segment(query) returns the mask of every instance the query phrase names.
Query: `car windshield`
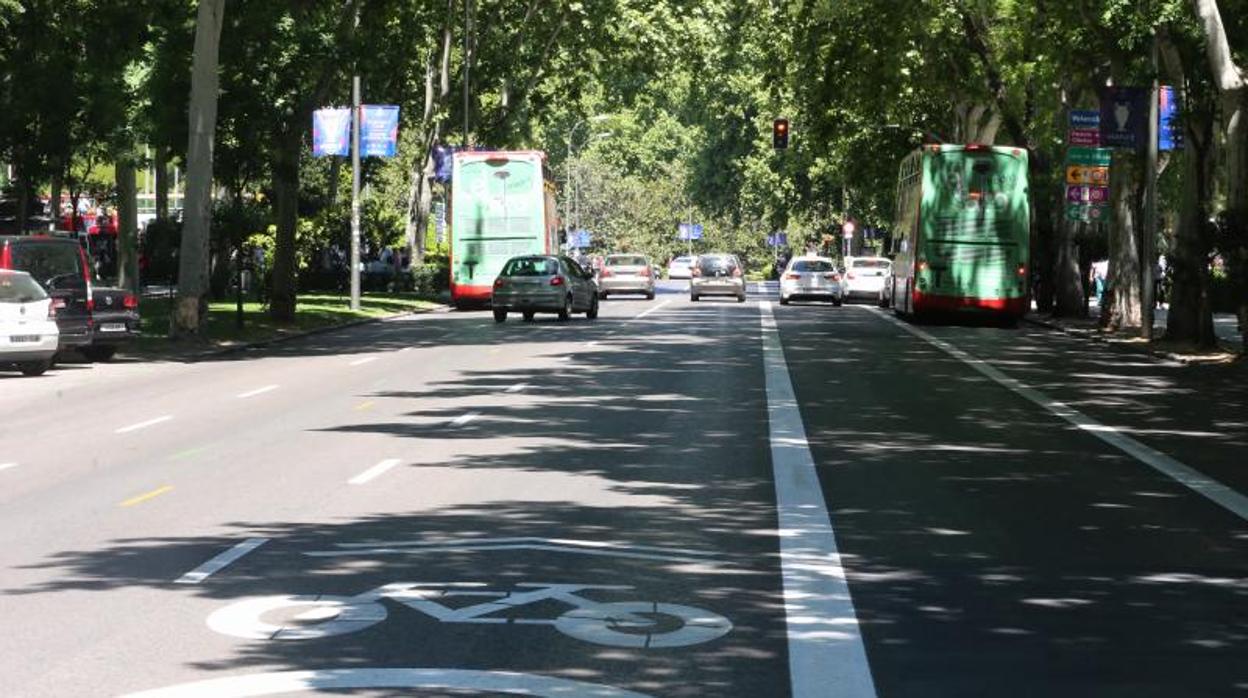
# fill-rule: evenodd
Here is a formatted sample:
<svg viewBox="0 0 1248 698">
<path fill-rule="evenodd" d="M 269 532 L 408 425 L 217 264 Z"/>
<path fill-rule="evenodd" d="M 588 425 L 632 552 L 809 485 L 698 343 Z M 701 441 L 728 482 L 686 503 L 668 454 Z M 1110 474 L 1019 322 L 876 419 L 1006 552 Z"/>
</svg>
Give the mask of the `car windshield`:
<svg viewBox="0 0 1248 698">
<path fill-rule="evenodd" d="M 606 266 L 647 266 L 647 261 L 645 257 L 636 255 L 630 255 L 628 256 L 616 256 L 608 257 L 606 261 Z"/>
<path fill-rule="evenodd" d="M 46 299 L 47 295 L 41 287 L 27 274 L 6 273 L 0 275 L 0 302 L 14 302 L 23 303 Z"/>
<path fill-rule="evenodd" d="M 794 262 L 792 270 L 795 272 L 829 272 L 834 270 L 832 263 L 825 260 L 800 260 Z"/>
<path fill-rule="evenodd" d="M 510 259 L 501 273 L 505 276 L 521 277 L 530 276 L 552 276 L 559 273 L 558 263 L 554 259 L 543 257 L 526 257 Z"/>
<path fill-rule="evenodd" d="M 885 269 L 889 267 L 891 263 L 887 260 L 875 259 L 864 259 L 862 260 L 852 260 L 850 267 L 857 269 Z"/>
</svg>

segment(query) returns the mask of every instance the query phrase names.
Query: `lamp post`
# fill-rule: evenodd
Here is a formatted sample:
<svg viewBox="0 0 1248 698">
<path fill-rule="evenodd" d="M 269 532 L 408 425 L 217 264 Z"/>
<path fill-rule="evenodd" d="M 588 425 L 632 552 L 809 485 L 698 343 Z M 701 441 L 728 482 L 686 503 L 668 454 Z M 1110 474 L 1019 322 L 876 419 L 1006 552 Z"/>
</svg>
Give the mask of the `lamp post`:
<svg viewBox="0 0 1248 698">
<path fill-rule="evenodd" d="M 575 134 L 578 128 L 589 123 L 599 122 L 611 118 L 607 115 L 597 115 L 580 119 L 569 129 L 565 141 L 565 152 L 567 153 L 566 170 L 565 214 L 564 224 L 566 232 L 570 230 L 573 212 L 573 195 L 572 162 L 575 156 L 573 148 Z"/>
</svg>

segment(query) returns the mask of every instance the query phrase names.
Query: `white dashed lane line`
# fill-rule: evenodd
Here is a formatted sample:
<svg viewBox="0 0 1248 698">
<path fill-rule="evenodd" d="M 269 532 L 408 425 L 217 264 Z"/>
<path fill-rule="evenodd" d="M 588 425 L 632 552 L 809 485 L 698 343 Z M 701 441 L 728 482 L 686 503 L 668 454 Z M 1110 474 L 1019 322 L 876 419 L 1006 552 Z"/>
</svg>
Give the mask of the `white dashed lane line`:
<svg viewBox="0 0 1248 698">
<path fill-rule="evenodd" d="M 254 397 L 276 390 L 279 386 L 274 384 L 275 385 L 269 385 L 250 391 L 237 395 L 237 398 L 242 399 L 246 399 Z"/>
<path fill-rule="evenodd" d="M 141 422 L 117 429 L 114 434 L 124 434 L 139 430 L 173 420 L 172 414 L 163 416 Z"/>
<path fill-rule="evenodd" d="M 16 468 L 18 464 L 16 463 L 11 462 L 7 463 L 0 463 L 0 471 L 10 470 L 8 469 Z"/>
<path fill-rule="evenodd" d="M 513 385 L 506 389 L 505 393 L 518 393 L 523 391 L 528 388 L 528 383 L 520 383 Z"/>
<path fill-rule="evenodd" d="M 252 538 L 238 544 L 212 558 L 193 570 L 185 574 L 174 582 L 178 584 L 199 584 L 212 575 L 268 542 L 269 538 Z"/>
<path fill-rule="evenodd" d="M 454 426 L 464 426 L 478 418 L 480 414 L 476 412 L 469 412 L 454 419 L 450 422 Z"/>
<path fill-rule="evenodd" d="M 360 485 L 365 484 L 378 477 L 394 467 L 401 462 L 397 459 L 386 459 L 374 466 L 356 476 L 347 482 L 352 485 Z"/>
<path fill-rule="evenodd" d="M 366 357 L 350 362 L 349 365 L 353 367 L 364 365 L 372 362 L 377 360 L 377 357 Z"/>
</svg>

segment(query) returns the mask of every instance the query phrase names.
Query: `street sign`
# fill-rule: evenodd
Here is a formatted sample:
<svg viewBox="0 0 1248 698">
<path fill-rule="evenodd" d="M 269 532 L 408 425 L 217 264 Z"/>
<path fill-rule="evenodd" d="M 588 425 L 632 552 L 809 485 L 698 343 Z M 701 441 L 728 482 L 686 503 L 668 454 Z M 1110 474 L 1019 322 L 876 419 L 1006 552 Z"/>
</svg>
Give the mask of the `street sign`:
<svg viewBox="0 0 1248 698">
<path fill-rule="evenodd" d="M 592 238 L 591 232 L 586 230 L 577 230 L 570 234 L 568 244 L 570 248 L 585 249 L 591 246 Z"/>
<path fill-rule="evenodd" d="M 1077 222 L 1098 223 L 1105 223 L 1109 221 L 1111 212 L 1111 208 L 1108 204 L 1102 205 L 1068 204 L 1066 212 L 1068 220 Z"/>
<path fill-rule="evenodd" d="M 1183 125 L 1179 117 L 1180 104 L 1178 96 L 1173 87 L 1162 86 L 1159 95 L 1159 151 L 1169 151 L 1183 148 Z"/>
<path fill-rule="evenodd" d="M 1150 91 L 1144 88 L 1128 87 L 1108 87 L 1103 91 L 1101 99 L 1101 141 L 1105 146 L 1131 149 L 1142 148 L 1147 141 L 1149 108 L 1148 103 Z"/>
<path fill-rule="evenodd" d="M 1107 148 L 1073 147 L 1068 149 L 1067 160 L 1069 164 L 1090 166 L 1109 167 L 1112 161 L 1112 151 Z"/>
<path fill-rule="evenodd" d="M 777 233 L 767 236 L 767 245 L 771 247 L 782 247 L 787 246 L 787 233 Z"/>
<path fill-rule="evenodd" d="M 1100 129 L 1101 112 L 1098 110 L 1072 110 L 1069 115 L 1069 125 L 1071 129 Z"/>
<path fill-rule="evenodd" d="M 1073 185 L 1067 185 L 1067 203 L 1103 204 L 1109 202 L 1109 187 L 1105 186 Z"/>
<path fill-rule="evenodd" d="M 845 239 L 852 239 L 856 229 L 856 224 L 852 221 L 846 221 L 842 227 L 842 234 Z"/>
<path fill-rule="evenodd" d="M 360 156 L 394 157 L 397 152 L 399 113 L 399 107 L 388 105 L 366 105 L 361 107 L 360 140 Z"/>
<path fill-rule="evenodd" d="M 1100 146 L 1100 133 L 1099 129 L 1075 129 L 1073 128 L 1068 131 L 1068 144 L 1076 146 Z"/>
<path fill-rule="evenodd" d="M 1066 169 L 1066 180 L 1067 184 L 1076 185 L 1084 185 L 1107 186 L 1109 183 L 1109 167 L 1097 167 L 1077 165 L 1068 165 Z"/>
<path fill-rule="evenodd" d="M 315 157 L 334 156 L 348 156 L 350 152 L 350 136 L 351 110 L 347 108 L 327 108 L 314 111 L 313 118 L 313 153 Z"/>
<path fill-rule="evenodd" d="M 688 241 L 702 239 L 703 232 L 703 228 L 702 224 L 692 224 L 682 223 L 678 225 L 678 239 Z"/>
</svg>

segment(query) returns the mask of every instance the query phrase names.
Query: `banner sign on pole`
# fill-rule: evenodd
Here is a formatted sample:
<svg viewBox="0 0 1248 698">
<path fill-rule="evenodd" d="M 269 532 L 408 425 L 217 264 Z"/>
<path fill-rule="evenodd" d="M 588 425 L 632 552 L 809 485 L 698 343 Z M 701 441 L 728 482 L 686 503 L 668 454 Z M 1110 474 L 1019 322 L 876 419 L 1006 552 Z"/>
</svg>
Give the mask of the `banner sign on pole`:
<svg viewBox="0 0 1248 698">
<path fill-rule="evenodd" d="M 1134 87 L 1109 87 L 1103 91 L 1101 99 L 1101 116 L 1100 123 L 1102 144 L 1110 147 L 1134 149 L 1142 149 L 1147 142 L 1149 110 L 1148 101 L 1151 90 Z"/>
<path fill-rule="evenodd" d="M 1169 151 L 1183 148 L 1183 126 L 1179 116 L 1179 99 L 1173 87 L 1162 86 L 1159 95 L 1159 151 Z"/>
<path fill-rule="evenodd" d="M 767 245 L 771 247 L 784 247 L 788 245 L 787 237 L 787 233 L 780 232 L 767 236 Z"/>
<path fill-rule="evenodd" d="M 703 232 L 703 228 L 702 224 L 690 224 L 682 223 L 678 225 L 678 239 L 685 241 L 698 240 L 702 239 Z"/>
<path fill-rule="evenodd" d="M 314 157 L 335 156 L 350 156 L 350 136 L 351 110 L 347 108 L 326 108 L 316 110 L 313 115 L 313 153 Z"/>
<path fill-rule="evenodd" d="M 452 175 L 453 155 L 455 151 L 454 147 L 443 145 L 439 145 L 434 147 L 432 155 L 434 167 L 434 177 L 435 181 L 445 184 L 451 181 Z"/>
<path fill-rule="evenodd" d="M 361 107 L 360 153 L 362 157 L 394 157 L 397 152 L 399 113 L 399 107 L 390 105 L 366 105 Z"/>
</svg>

